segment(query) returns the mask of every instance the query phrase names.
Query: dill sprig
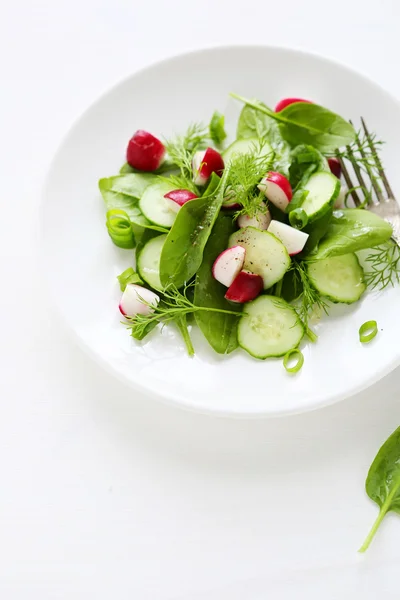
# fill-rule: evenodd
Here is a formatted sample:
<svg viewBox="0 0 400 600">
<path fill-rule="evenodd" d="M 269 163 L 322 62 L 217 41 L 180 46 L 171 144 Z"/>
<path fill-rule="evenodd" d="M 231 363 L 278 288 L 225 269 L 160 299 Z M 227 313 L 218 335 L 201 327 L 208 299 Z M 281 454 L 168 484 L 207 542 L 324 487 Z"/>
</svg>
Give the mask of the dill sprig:
<svg viewBox="0 0 400 600">
<path fill-rule="evenodd" d="M 274 153 L 262 154 L 263 143 L 260 139 L 251 151 L 245 154 L 235 155 L 231 161 L 231 170 L 227 185 L 226 199 L 233 200 L 243 207 L 236 215 L 245 214 L 251 217 L 255 216 L 261 212 L 266 212 L 267 208 L 264 194 L 258 190 L 257 186 L 261 180 L 272 167 L 274 157 Z"/>
<path fill-rule="evenodd" d="M 367 285 L 372 289 L 384 290 L 386 288 L 400 282 L 400 250 L 395 242 L 390 241 L 386 244 L 378 246 L 372 249 L 372 253 L 368 255 L 365 261 L 367 269 L 365 272 L 365 280 Z"/>
<path fill-rule="evenodd" d="M 156 322 L 160 322 L 164 325 L 171 322 L 176 321 L 189 314 L 200 311 L 216 312 L 241 316 L 240 312 L 201 306 L 196 305 L 189 299 L 187 295 L 191 285 L 186 286 L 182 292 L 177 289 L 174 285 L 170 285 L 162 294 L 162 298 L 157 307 L 147 302 L 142 298 L 140 298 L 141 302 L 154 309 L 150 314 L 144 315 L 139 314 L 132 317 L 127 318 L 128 323 L 127 326 L 134 338 L 142 336 L 150 325 Z"/>
<path fill-rule="evenodd" d="M 376 166 L 376 157 L 379 156 L 379 152 L 384 142 L 377 138 L 376 134 L 372 133 L 368 138 L 364 132 L 360 130 L 356 133 L 356 140 L 342 150 L 338 150 L 334 153 L 330 153 L 330 156 L 336 156 L 349 161 L 352 165 L 357 167 L 368 174 L 369 177 L 376 181 L 380 179 Z M 371 150 L 372 146 L 376 150 Z"/>
<path fill-rule="evenodd" d="M 307 335 L 311 341 L 316 341 L 317 337 L 315 333 L 309 328 L 309 322 L 313 315 L 317 312 L 328 314 L 328 304 L 321 295 L 314 287 L 311 282 L 305 266 L 302 262 L 293 261 L 292 266 L 294 270 L 294 275 L 302 289 L 302 292 L 297 301 L 296 311 L 306 330 Z"/>
<path fill-rule="evenodd" d="M 196 151 L 202 148 L 206 147 L 209 135 L 208 129 L 201 123 L 192 123 L 189 127 L 185 134 L 165 141 L 165 145 L 169 158 L 180 170 L 180 187 L 196 192 L 197 190 L 192 180 L 193 175 L 192 162 L 193 156 Z"/>
</svg>

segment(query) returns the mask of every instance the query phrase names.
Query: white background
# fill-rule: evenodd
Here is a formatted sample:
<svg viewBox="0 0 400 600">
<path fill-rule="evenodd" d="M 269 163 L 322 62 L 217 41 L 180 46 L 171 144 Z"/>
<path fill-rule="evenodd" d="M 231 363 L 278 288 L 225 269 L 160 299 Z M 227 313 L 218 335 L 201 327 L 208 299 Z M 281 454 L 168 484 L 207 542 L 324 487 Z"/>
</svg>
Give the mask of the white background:
<svg viewBox="0 0 400 600">
<path fill-rule="evenodd" d="M 102 92 L 136 69 L 173 54 L 207 45 L 238 43 L 267 43 L 307 49 L 343 61 L 369 75 L 400 98 L 400 78 L 398 74 L 400 4 L 395 0 L 301 0 L 271 1 L 189 0 L 22 0 L 2 5 L 0 25 L 0 170 L 1 176 L 0 267 L 1 271 L 0 318 L 0 599 L 4 600 L 104 600 L 249 600 L 298 598 L 355 599 L 398 598 L 398 575 L 400 518 L 389 516 L 366 557 L 360 557 L 356 551 L 376 515 L 376 507 L 365 497 L 363 488 L 366 472 L 381 442 L 400 424 L 399 371 L 355 398 L 316 413 L 274 421 L 232 421 L 182 412 L 135 394 L 98 368 L 76 345 L 46 300 L 36 263 L 37 219 L 41 185 L 53 153 L 74 119 Z M 268 77 L 268 65 L 260 65 L 260 77 Z M 160 81 L 160 94 L 172 94 Z M 74 290 L 60 289 L 60 295 Z"/>
</svg>

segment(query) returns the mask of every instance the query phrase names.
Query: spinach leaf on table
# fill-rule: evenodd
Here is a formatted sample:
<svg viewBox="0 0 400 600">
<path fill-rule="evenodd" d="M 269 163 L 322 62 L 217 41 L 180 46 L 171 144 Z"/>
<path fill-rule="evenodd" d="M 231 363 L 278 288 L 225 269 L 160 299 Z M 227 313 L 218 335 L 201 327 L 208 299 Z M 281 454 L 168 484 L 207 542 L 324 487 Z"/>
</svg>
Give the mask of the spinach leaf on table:
<svg viewBox="0 0 400 600">
<path fill-rule="evenodd" d="M 162 285 L 166 287 L 172 284 L 179 288 L 189 281 L 196 273 L 202 262 L 204 248 L 208 239 L 223 202 L 225 189 L 230 167 L 225 170 L 218 189 L 211 197 L 205 196 L 189 201 L 182 206 L 163 246 L 160 263 L 160 277 Z"/>
<path fill-rule="evenodd" d="M 283 138 L 280 132 L 278 123 L 272 118 L 265 114 L 260 112 L 249 106 L 244 106 L 240 115 L 237 127 L 237 139 L 257 138 L 267 141 L 271 146 L 275 154 L 274 161 L 274 169 L 279 172 L 287 176 L 291 160 L 290 154 L 291 150 L 290 146 Z"/>
<path fill-rule="evenodd" d="M 366 491 L 368 495 L 380 508 L 379 514 L 372 528 L 359 552 L 365 552 L 368 548 L 382 521 L 389 511 L 400 513 L 400 426 L 388 439 L 382 446 L 379 451 L 370 468 L 366 481 Z"/>
<path fill-rule="evenodd" d="M 114 209 L 120 209 L 125 211 L 133 224 L 143 228 L 148 228 L 164 233 L 168 231 L 164 228 L 153 224 L 144 216 L 139 207 L 139 201 L 144 191 L 148 186 L 156 181 L 157 176 L 150 173 L 129 173 L 125 174 L 99 179 L 99 188 L 106 206 L 107 210 Z"/>
<path fill-rule="evenodd" d="M 289 105 L 281 111 L 276 113 L 257 100 L 246 99 L 236 94 L 230 95 L 243 102 L 249 107 L 272 118 L 278 122 L 281 135 L 292 147 L 301 144 L 309 144 L 316 147 L 322 152 L 334 152 L 337 148 L 352 143 L 355 139 L 356 132 L 351 124 L 340 116 L 325 108 L 316 104 L 300 102 Z"/>
<path fill-rule="evenodd" d="M 213 263 L 219 254 L 228 247 L 229 236 L 235 229 L 232 218 L 225 215 L 219 215 L 204 250 L 203 260 L 196 276 L 194 299 L 196 305 L 228 310 L 232 310 L 232 306 L 224 297 L 227 289 L 213 278 L 212 271 Z M 221 354 L 228 354 L 238 347 L 237 334 L 238 316 L 228 314 L 199 311 L 195 313 L 195 319 L 204 336 L 215 351 Z M 240 305 L 234 310 L 240 310 Z"/>
<path fill-rule="evenodd" d="M 334 213 L 326 234 L 320 243 L 317 253 L 312 257 L 318 259 L 324 259 L 329 257 L 341 255 L 358 251 L 366 248 L 370 248 L 386 242 L 392 236 L 392 227 L 389 223 L 373 213 L 367 210 L 361 209 L 343 209 L 332 212 Z"/>
</svg>

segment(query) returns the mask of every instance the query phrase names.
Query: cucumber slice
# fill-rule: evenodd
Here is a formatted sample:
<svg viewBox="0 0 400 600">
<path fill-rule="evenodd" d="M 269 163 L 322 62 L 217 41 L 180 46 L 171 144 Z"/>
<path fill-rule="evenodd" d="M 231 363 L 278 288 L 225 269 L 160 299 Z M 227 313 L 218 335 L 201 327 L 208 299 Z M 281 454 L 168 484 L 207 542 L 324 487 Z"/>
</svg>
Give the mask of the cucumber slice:
<svg viewBox="0 0 400 600">
<path fill-rule="evenodd" d="M 163 246 L 167 237 L 167 233 L 153 238 L 148 241 L 141 250 L 138 259 L 137 268 L 140 275 L 145 282 L 154 289 L 159 291 L 164 290 L 160 280 L 159 268 L 160 264 L 160 259 Z"/>
<path fill-rule="evenodd" d="M 245 154 L 254 152 L 255 148 L 259 148 L 260 143 L 258 138 L 248 138 L 244 139 L 238 140 L 232 143 L 222 154 L 225 164 L 229 162 L 235 155 Z M 259 156 L 263 156 L 269 154 L 273 152 L 272 148 L 268 142 L 265 142 L 260 150 Z"/>
<path fill-rule="evenodd" d="M 338 302 L 350 304 L 358 301 L 366 289 L 366 285 L 364 281 L 364 274 L 357 257 L 355 254 L 350 253 L 321 260 L 312 261 L 307 264 L 307 270 L 312 284 L 316 290 L 334 302 Z"/>
<path fill-rule="evenodd" d="M 139 207 L 146 218 L 154 224 L 162 227 L 169 228 L 173 225 L 177 214 L 169 209 L 165 201 L 164 195 L 177 187 L 163 181 L 157 181 L 146 188 L 139 203 Z"/>
<path fill-rule="evenodd" d="M 250 354 L 256 358 L 264 359 L 270 357 L 277 357 L 285 355 L 288 351 L 298 346 L 304 334 L 304 327 L 293 307 L 282 299 L 274 296 L 261 296 L 245 305 L 243 315 L 240 319 L 238 327 L 238 337 L 239 345 Z"/>
<path fill-rule="evenodd" d="M 328 211 L 332 209 L 334 202 L 339 194 L 340 190 L 340 182 L 333 174 L 326 172 L 317 172 L 312 175 L 304 186 L 304 190 L 308 191 L 308 195 L 300 207 L 307 213 L 309 220 L 309 224 L 317 219 Z"/>
<path fill-rule="evenodd" d="M 253 227 L 247 227 L 239 230 L 230 236 L 229 243 L 229 247 L 237 245 L 244 247 L 246 250 L 246 254 L 243 269 L 259 275 L 263 278 L 264 284 L 264 289 L 268 289 L 283 277 L 285 273 L 290 267 L 291 260 L 285 246 L 272 234 Z"/>
</svg>

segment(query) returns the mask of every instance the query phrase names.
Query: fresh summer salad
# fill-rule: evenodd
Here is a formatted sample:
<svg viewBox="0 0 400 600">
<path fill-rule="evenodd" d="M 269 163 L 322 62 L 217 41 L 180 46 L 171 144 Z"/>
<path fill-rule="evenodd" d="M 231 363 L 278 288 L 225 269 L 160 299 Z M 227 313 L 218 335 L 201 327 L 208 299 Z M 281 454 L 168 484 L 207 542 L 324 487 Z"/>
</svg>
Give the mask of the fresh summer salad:
<svg viewBox="0 0 400 600">
<path fill-rule="evenodd" d="M 286 97 L 273 110 L 263 103 L 232 94 L 243 106 L 237 125 L 235 141 L 227 143 L 224 116 L 215 111 L 208 127 L 193 123 L 183 135 L 162 141 L 147 131 L 138 130 L 129 141 L 126 153 L 127 161 L 118 175 L 101 179 L 98 184 L 107 209 L 106 226 L 113 243 L 132 252 L 132 266 L 118 276 L 122 294 L 119 308 L 133 337 L 140 341 L 159 325 L 174 323 L 180 332 L 190 355 L 194 354 L 190 331 L 196 324 L 216 353 L 227 354 L 240 347 L 255 358 L 284 357 L 284 367 L 291 372 L 299 371 L 304 361 L 299 346 L 304 337 L 316 342 L 311 319 L 317 313 L 328 312 L 330 303 L 356 303 L 369 287 L 381 289 L 398 279 L 398 248 L 391 241 L 392 225 L 362 207 L 350 207 L 349 192 L 341 183 L 341 165 L 344 160 L 374 176 L 371 144 L 346 120 L 323 107 L 304 99 Z M 369 322 L 360 328 L 360 342 L 370 341 L 377 331 L 376 322 Z M 357 252 L 372 248 L 361 266 Z M 372 191 L 363 189 L 365 197 Z M 381 143 L 375 139 L 374 149 Z"/>
</svg>

